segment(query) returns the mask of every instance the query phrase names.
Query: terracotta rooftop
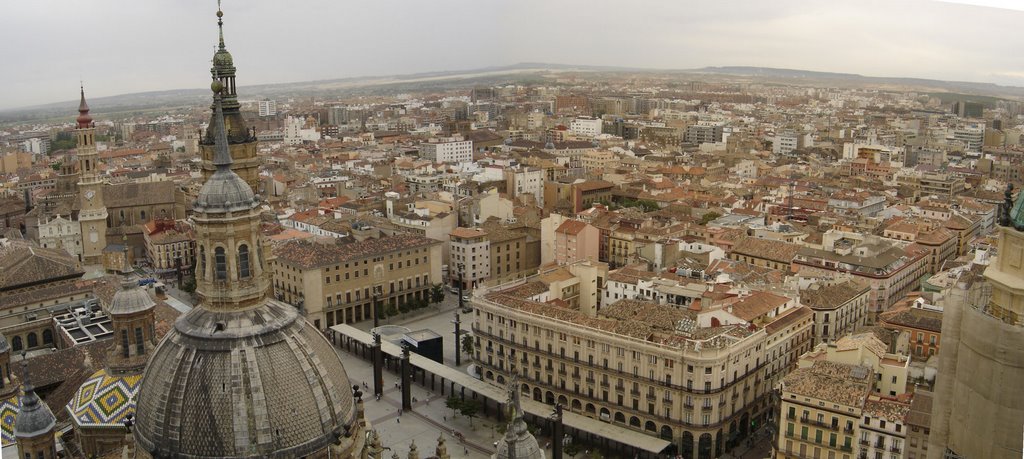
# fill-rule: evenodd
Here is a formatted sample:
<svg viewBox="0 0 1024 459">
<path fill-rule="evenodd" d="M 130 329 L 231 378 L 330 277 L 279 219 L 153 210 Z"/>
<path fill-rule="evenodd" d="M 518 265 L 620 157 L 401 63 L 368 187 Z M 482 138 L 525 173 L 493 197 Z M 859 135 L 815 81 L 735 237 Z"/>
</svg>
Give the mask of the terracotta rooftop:
<svg viewBox="0 0 1024 459">
<path fill-rule="evenodd" d="M 847 406 L 861 407 L 870 392 L 871 369 L 822 360 L 814 362 L 811 367 L 796 369 L 782 379 L 782 387 L 784 400 L 788 400 L 788 394 L 815 398 Z"/>
<path fill-rule="evenodd" d="M 809 288 L 801 291 L 801 303 L 817 310 L 833 310 L 853 299 L 863 294 L 867 294 L 870 290 L 867 286 L 851 281 L 823 286 L 819 284 L 814 284 Z"/>
<path fill-rule="evenodd" d="M 4 246 L 0 246 L 0 292 L 42 283 L 57 279 L 68 279 L 81 277 L 85 272 L 77 266 L 77 261 L 69 254 L 63 250 L 43 248 L 27 240 L 11 240 Z"/>
<path fill-rule="evenodd" d="M 586 228 L 587 224 L 584 222 L 576 220 L 566 220 L 554 231 L 557 233 L 562 233 L 574 235 L 578 234 Z"/>
<path fill-rule="evenodd" d="M 753 257 L 787 264 L 791 262 L 800 249 L 799 245 L 774 240 L 746 237 L 740 239 L 733 248 L 731 252 Z"/>
<path fill-rule="evenodd" d="M 450 236 L 464 239 L 468 239 L 486 236 L 487 234 L 486 232 L 480 229 L 474 228 L 457 227 L 450 231 Z"/>
<path fill-rule="evenodd" d="M 411 234 L 399 234 L 394 236 L 372 239 L 339 245 L 318 243 L 307 241 L 288 241 L 275 247 L 274 252 L 277 257 L 278 262 L 285 263 L 303 269 L 310 269 L 348 262 L 399 251 L 432 246 L 442 242 Z"/>
</svg>

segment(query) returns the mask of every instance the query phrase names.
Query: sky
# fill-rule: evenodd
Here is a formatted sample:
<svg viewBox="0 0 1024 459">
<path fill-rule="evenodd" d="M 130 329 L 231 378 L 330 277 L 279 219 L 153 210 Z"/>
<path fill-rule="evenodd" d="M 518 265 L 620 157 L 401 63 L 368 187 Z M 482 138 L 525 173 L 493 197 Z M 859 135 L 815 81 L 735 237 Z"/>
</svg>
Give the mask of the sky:
<svg viewBox="0 0 1024 459">
<path fill-rule="evenodd" d="M 465 70 L 527 62 L 675 69 L 736 65 L 983 82 L 1024 87 L 1024 0 L 966 0 L 955 3 L 935 0 L 513 0 L 294 0 L 223 0 L 225 41 L 238 69 L 238 86 L 451 70 Z M 0 89 L 0 110 L 76 99 L 80 79 L 91 97 L 208 86 L 210 60 L 217 42 L 215 0 L 138 1 L 134 0 L 3 0 L 0 7 Z"/>
</svg>

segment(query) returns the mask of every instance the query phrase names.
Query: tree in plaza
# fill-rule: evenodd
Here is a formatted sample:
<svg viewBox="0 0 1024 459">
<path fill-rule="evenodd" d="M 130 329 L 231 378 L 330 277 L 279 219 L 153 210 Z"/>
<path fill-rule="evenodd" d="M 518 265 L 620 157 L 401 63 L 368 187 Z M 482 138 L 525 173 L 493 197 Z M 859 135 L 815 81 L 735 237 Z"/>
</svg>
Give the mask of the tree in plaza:
<svg viewBox="0 0 1024 459">
<path fill-rule="evenodd" d="M 453 417 L 457 414 L 458 410 L 460 410 L 463 404 L 463 400 L 459 397 L 454 395 L 447 398 L 445 402 L 446 407 L 453 410 Z"/>
<path fill-rule="evenodd" d="M 439 303 L 443 301 L 445 296 L 445 290 L 441 284 L 434 284 L 431 289 L 431 301 L 434 303 Z"/>
<path fill-rule="evenodd" d="M 462 336 L 462 352 L 467 354 L 472 355 L 474 350 L 474 339 L 472 335 L 466 334 Z"/>
<path fill-rule="evenodd" d="M 462 401 L 459 411 L 462 415 L 467 416 L 470 420 L 470 426 L 473 426 L 473 418 L 477 416 L 480 408 L 480 405 L 478 401 L 470 399 Z"/>
</svg>

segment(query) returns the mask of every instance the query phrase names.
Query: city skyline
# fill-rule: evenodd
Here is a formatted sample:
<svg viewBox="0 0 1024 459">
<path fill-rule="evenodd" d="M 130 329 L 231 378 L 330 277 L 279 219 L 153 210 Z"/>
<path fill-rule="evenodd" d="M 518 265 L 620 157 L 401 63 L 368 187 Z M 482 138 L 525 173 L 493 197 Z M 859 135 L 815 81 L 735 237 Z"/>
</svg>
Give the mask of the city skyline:
<svg viewBox="0 0 1024 459">
<path fill-rule="evenodd" d="M 794 0 L 764 4 L 749 2 L 679 4 L 656 2 L 635 6 L 635 20 L 623 20 L 617 4 L 568 2 L 545 5 L 533 1 L 481 6 L 458 1 L 426 4 L 372 3 L 346 7 L 329 2 L 303 3 L 301 8 L 284 9 L 272 2 L 240 2 L 229 4 L 225 24 L 226 45 L 244 65 L 241 86 L 359 77 L 475 69 L 527 62 L 662 69 L 691 69 L 709 66 L 757 66 L 892 77 L 910 77 L 1024 86 L 1024 65 L 1011 58 L 1024 44 L 1020 38 L 998 36 L 1024 19 L 1024 11 L 1009 2 L 972 0 L 973 5 L 921 0 L 818 3 Z M 54 88 L 77 86 L 82 79 L 94 98 L 130 93 L 205 87 L 204 69 L 217 38 L 207 25 L 215 22 L 213 2 L 205 9 L 195 0 L 186 8 L 109 0 L 97 3 L 21 3 L 4 5 L 7 12 L 0 21 L 0 38 L 22 45 L 9 48 L 10 60 L 19 63 L 0 76 L 0 110 L 26 107 L 71 99 Z M 287 30 L 302 30 L 303 36 L 290 36 Z"/>
</svg>

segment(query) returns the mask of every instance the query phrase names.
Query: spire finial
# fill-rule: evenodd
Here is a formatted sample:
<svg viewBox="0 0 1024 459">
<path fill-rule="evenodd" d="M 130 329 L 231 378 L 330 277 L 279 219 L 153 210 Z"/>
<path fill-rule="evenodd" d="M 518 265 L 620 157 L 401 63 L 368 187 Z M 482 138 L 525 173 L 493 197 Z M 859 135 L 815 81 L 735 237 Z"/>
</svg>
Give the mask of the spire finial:
<svg viewBox="0 0 1024 459">
<path fill-rule="evenodd" d="M 223 18 L 223 13 L 221 9 L 221 0 L 218 0 L 218 10 L 216 14 L 218 18 L 219 38 L 219 49 L 224 50 L 225 48 L 223 30 L 223 23 L 222 16 Z"/>
<path fill-rule="evenodd" d="M 228 147 L 228 142 L 222 104 L 224 86 L 215 72 L 214 79 L 211 84 L 211 88 L 214 93 L 215 107 L 214 119 L 213 120 L 215 151 L 213 163 L 219 169 L 228 169 L 232 163 L 232 159 Z"/>
<path fill-rule="evenodd" d="M 80 105 L 78 109 L 79 115 L 76 120 L 78 129 L 90 128 L 93 120 L 89 114 L 90 109 L 87 104 L 84 94 L 84 85 L 80 80 Z"/>
</svg>

